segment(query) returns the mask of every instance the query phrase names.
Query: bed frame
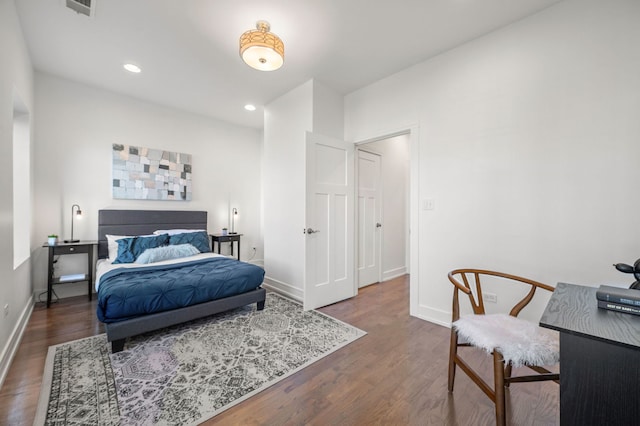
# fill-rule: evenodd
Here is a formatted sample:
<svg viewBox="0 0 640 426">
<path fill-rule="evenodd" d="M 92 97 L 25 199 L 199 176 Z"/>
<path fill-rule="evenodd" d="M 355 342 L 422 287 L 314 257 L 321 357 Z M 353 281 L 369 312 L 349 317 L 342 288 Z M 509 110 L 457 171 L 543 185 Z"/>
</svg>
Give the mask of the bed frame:
<svg viewBox="0 0 640 426">
<path fill-rule="evenodd" d="M 266 294 L 265 289 L 259 288 L 254 290 L 241 294 L 186 307 L 112 323 L 105 323 L 107 339 L 112 345 L 112 353 L 123 351 L 126 338 L 215 314 L 256 302 L 258 311 L 264 309 Z M 98 230 L 98 258 L 108 258 L 107 234 L 116 235 L 145 235 L 159 229 L 207 229 L 207 211 L 171 211 L 149 210 L 99 210 Z"/>
</svg>

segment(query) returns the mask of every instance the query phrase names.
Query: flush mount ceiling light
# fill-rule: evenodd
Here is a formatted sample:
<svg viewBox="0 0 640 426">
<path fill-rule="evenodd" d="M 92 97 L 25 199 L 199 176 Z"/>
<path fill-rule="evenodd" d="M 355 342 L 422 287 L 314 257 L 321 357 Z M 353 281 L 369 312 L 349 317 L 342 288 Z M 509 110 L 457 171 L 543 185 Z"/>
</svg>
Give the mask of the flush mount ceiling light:
<svg viewBox="0 0 640 426">
<path fill-rule="evenodd" d="M 255 111 L 256 109 L 256 107 L 255 106 L 251 104 L 248 104 L 244 106 L 245 110 L 250 111 Z"/>
<path fill-rule="evenodd" d="M 123 65 L 124 69 L 132 73 L 139 73 L 141 72 L 141 68 L 134 64 L 128 63 L 127 63 Z"/>
<path fill-rule="evenodd" d="M 270 23 L 261 20 L 256 23 L 256 30 L 249 30 L 242 34 L 240 38 L 240 55 L 245 63 L 251 67 L 263 71 L 271 71 L 276 70 L 282 66 L 284 61 L 284 44 L 278 36 L 270 32 Z"/>
</svg>

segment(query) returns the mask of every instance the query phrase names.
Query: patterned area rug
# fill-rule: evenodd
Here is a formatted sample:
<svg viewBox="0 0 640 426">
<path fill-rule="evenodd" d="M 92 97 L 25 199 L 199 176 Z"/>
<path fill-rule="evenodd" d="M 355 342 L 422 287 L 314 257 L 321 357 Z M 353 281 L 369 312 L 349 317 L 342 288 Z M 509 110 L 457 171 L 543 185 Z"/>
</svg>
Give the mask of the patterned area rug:
<svg viewBox="0 0 640 426">
<path fill-rule="evenodd" d="M 255 304 L 185 324 L 138 336 L 128 340 L 123 352 L 112 354 L 105 334 L 49 347 L 40 399 L 34 424 L 107 425 L 141 425 L 156 424 L 177 425 L 198 424 L 244 400 L 364 335 L 363 331 L 316 311 L 303 311 L 301 305 L 274 293 L 268 293 L 265 310 L 256 312 Z"/>
</svg>

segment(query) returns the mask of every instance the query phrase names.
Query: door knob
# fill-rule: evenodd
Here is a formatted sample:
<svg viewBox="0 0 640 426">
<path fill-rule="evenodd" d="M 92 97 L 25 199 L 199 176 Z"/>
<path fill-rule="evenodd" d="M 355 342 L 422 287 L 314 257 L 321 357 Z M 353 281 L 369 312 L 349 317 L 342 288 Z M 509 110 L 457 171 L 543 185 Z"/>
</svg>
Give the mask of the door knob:
<svg viewBox="0 0 640 426">
<path fill-rule="evenodd" d="M 311 234 L 320 232 L 319 230 L 315 230 L 311 228 L 307 228 L 306 231 L 307 234 Z"/>
<path fill-rule="evenodd" d="M 382 227 L 382 224 L 378 222 L 377 224 L 376 222 L 376 228 L 378 228 Z"/>
</svg>

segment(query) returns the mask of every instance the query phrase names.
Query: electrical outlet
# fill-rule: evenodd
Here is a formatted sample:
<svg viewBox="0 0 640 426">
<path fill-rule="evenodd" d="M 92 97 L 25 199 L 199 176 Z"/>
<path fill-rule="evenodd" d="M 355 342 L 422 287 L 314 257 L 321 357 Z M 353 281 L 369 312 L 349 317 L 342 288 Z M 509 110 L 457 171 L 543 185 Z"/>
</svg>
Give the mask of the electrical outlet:
<svg viewBox="0 0 640 426">
<path fill-rule="evenodd" d="M 8 303 L 4 305 L 3 314 L 4 312 L 4 317 L 7 317 L 9 314 L 9 305 Z"/>
<path fill-rule="evenodd" d="M 433 199 L 423 199 L 422 202 L 422 210 L 426 210 L 424 211 L 430 210 L 434 210 L 435 208 L 435 200 Z"/>
<path fill-rule="evenodd" d="M 492 303 L 497 303 L 497 294 L 491 293 L 483 293 L 483 298 L 485 302 Z"/>
</svg>

